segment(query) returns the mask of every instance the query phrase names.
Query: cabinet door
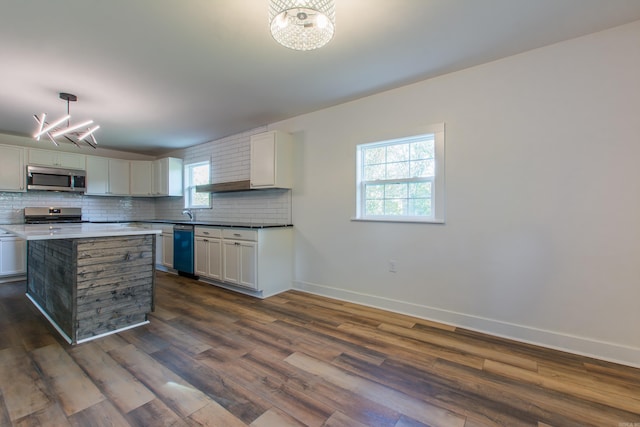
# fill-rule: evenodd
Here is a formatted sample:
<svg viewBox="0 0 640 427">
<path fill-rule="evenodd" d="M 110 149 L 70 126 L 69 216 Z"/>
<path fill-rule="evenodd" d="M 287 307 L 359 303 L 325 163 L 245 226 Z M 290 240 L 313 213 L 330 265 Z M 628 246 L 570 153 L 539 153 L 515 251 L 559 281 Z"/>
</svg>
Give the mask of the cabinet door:
<svg viewBox="0 0 640 427">
<path fill-rule="evenodd" d="M 173 268 L 173 243 L 174 245 L 173 238 L 173 233 L 162 233 L 162 239 L 163 245 L 162 252 L 163 260 L 162 264 L 167 267 Z"/>
<path fill-rule="evenodd" d="M 152 196 L 152 161 L 130 161 L 130 194 L 133 196 Z"/>
<path fill-rule="evenodd" d="M 168 163 L 167 159 L 159 159 L 154 161 L 153 160 L 152 172 L 153 176 L 152 185 L 152 193 L 157 196 L 167 195 L 168 192 L 167 187 L 167 180 L 162 178 L 167 174 Z"/>
<path fill-rule="evenodd" d="M 114 159 L 108 159 L 109 165 L 109 189 L 108 194 L 113 195 L 129 195 L 129 185 L 130 179 L 129 162 L 128 160 Z"/>
<path fill-rule="evenodd" d="M 275 133 L 271 132 L 255 135 L 251 137 L 250 158 L 250 167 L 251 187 L 269 187 L 275 185 L 275 157 L 276 153 L 275 140 Z"/>
<path fill-rule="evenodd" d="M 250 179 L 252 188 L 292 188 L 293 180 L 293 145 L 291 135 L 280 131 L 273 131 L 251 136 L 250 169 Z"/>
<path fill-rule="evenodd" d="M 257 282 L 257 246 L 255 242 L 241 242 L 238 246 L 240 259 L 239 280 L 238 284 L 242 286 L 254 289 L 258 289 Z"/>
<path fill-rule="evenodd" d="M 208 276 L 214 279 L 222 280 L 222 239 L 214 238 L 210 238 L 208 244 Z"/>
<path fill-rule="evenodd" d="M 176 158 L 164 158 L 153 161 L 153 167 L 152 194 L 158 196 L 182 196 L 183 192 L 182 184 L 183 168 L 183 164 L 182 159 Z"/>
<path fill-rule="evenodd" d="M 203 276 L 209 276 L 209 239 L 202 237 L 195 237 L 194 240 L 195 247 L 194 250 L 194 271 L 196 275 Z"/>
<path fill-rule="evenodd" d="M 240 284 L 240 259 L 239 242 L 231 240 L 223 240 L 222 244 L 223 248 L 223 280 L 230 283 L 236 284 Z"/>
<path fill-rule="evenodd" d="M 0 240 L 0 275 L 22 274 L 26 272 L 26 240 L 15 237 L 2 237 Z"/>
<path fill-rule="evenodd" d="M 85 169 L 85 163 L 86 155 L 79 154 L 75 153 L 56 152 L 56 166 L 73 169 Z"/>
<path fill-rule="evenodd" d="M 40 149 L 29 149 L 28 156 L 28 163 L 35 165 L 53 166 L 57 167 L 75 169 L 85 169 L 85 155 L 80 154 Z"/>
<path fill-rule="evenodd" d="M 8 146 L 0 146 L 0 191 L 14 191 L 21 192 L 25 191 L 25 183 L 26 171 L 24 161 L 24 148 Z"/>
<path fill-rule="evenodd" d="M 86 194 L 93 195 L 104 195 L 108 194 L 109 188 L 109 159 L 107 158 L 96 156 L 86 156 Z"/>
<path fill-rule="evenodd" d="M 183 159 L 171 157 L 167 159 L 167 196 L 183 196 Z"/>
<path fill-rule="evenodd" d="M 252 289 L 258 289 L 257 284 L 257 245 L 255 242 L 223 240 L 223 251 L 224 267 L 223 271 L 224 277 L 224 281 Z"/>
<path fill-rule="evenodd" d="M 56 152 L 50 150 L 34 149 L 30 148 L 28 151 L 28 164 L 34 165 L 53 166 L 57 166 Z"/>
<path fill-rule="evenodd" d="M 163 263 L 163 241 L 162 234 L 158 234 L 157 236 L 156 234 L 156 259 L 155 261 L 156 265 L 162 265 Z"/>
</svg>

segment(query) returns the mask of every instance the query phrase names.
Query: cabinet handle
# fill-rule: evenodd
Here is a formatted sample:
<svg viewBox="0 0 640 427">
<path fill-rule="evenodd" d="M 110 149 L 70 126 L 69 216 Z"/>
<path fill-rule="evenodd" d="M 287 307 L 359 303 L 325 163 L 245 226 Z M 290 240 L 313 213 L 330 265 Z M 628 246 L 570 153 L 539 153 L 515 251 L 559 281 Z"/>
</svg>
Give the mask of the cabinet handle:
<svg viewBox="0 0 640 427">
<path fill-rule="evenodd" d="M 209 240 L 207 239 L 203 239 L 203 242 L 209 242 Z"/>
<path fill-rule="evenodd" d="M 203 231 L 203 234 L 208 235 L 211 233 L 205 231 L 204 233 Z"/>
<path fill-rule="evenodd" d="M 232 235 L 239 237 L 242 235 L 239 233 L 235 233 Z"/>
<path fill-rule="evenodd" d="M 234 245 L 238 246 L 241 244 L 239 242 L 235 242 Z"/>
</svg>

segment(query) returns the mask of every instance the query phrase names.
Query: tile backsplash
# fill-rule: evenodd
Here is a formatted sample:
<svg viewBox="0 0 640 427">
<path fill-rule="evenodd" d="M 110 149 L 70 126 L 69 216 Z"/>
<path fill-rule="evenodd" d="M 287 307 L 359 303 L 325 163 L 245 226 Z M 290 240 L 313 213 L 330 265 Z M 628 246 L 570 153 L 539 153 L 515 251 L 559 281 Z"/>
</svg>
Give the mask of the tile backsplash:
<svg viewBox="0 0 640 427">
<path fill-rule="evenodd" d="M 81 207 L 84 221 L 127 221 L 151 219 L 172 219 L 183 220 L 188 219 L 181 214 L 183 207 L 183 199 L 179 197 L 145 198 L 129 197 L 112 197 L 90 196 L 69 193 L 47 192 L 43 191 L 22 193 L 0 192 L 0 223 L 23 223 L 24 207 L 52 206 L 59 207 Z M 210 221 L 290 224 L 291 220 L 291 195 L 289 190 L 262 190 L 246 193 L 229 193 L 213 195 L 212 209 L 193 209 L 197 221 Z"/>
<path fill-rule="evenodd" d="M 291 224 L 291 190 L 260 190 L 248 192 L 212 194 L 212 209 L 191 209 L 197 221 L 210 221 L 237 222 L 259 224 L 267 223 L 286 224 Z M 188 219 L 181 213 L 184 208 L 182 198 L 165 198 L 156 200 L 156 216 L 168 219 Z"/>
<path fill-rule="evenodd" d="M 155 218 L 155 200 L 148 198 L 113 197 L 88 196 L 79 194 L 41 191 L 21 193 L 0 192 L 0 223 L 23 223 L 24 207 L 52 206 L 59 207 L 82 207 L 84 220 L 101 221 L 137 220 Z"/>
</svg>

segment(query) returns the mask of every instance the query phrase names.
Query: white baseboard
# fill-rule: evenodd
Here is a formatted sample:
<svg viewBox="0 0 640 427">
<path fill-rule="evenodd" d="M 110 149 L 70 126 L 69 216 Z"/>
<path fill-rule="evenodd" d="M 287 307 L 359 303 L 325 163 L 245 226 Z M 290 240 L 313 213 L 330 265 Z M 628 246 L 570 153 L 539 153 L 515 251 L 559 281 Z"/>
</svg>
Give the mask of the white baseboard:
<svg viewBox="0 0 640 427">
<path fill-rule="evenodd" d="M 293 285 L 296 290 L 391 311 L 451 325 L 504 338 L 612 362 L 634 367 L 640 368 L 640 348 L 622 345 L 525 326 L 441 309 L 413 303 L 356 292 L 307 282 L 295 281 Z"/>
<path fill-rule="evenodd" d="M 14 282 L 26 280 L 26 275 L 24 274 L 20 274 L 16 275 L 12 275 L 0 277 L 0 284 L 5 283 L 12 283 Z"/>
</svg>

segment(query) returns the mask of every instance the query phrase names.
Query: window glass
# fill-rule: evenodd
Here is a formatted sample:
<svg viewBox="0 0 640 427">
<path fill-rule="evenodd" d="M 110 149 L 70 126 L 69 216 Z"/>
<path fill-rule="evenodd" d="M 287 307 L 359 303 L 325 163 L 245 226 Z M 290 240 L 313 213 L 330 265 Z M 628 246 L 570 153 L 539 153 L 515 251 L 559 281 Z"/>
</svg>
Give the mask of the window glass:
<svg viewBox="0 0 640 427">
<path fill-rule="evenodd" d="M 357 212 L 356 219 L 371 220 L 383 220 L 422 222 L 444 222 L 444 125 L 434 125 L 433 131 L 405 138 L 357 145 Z"/>
<path fill-rule="evenodd" d="M 196 186 L 210 183 L 210 164 L 209 160 L 185 165 L 185 187 L 184 191 L 185 197 L 185 208 L 207 208 L 211 207 L 211 194 L 209 193 L 196 192 Z"/>
</svg>

